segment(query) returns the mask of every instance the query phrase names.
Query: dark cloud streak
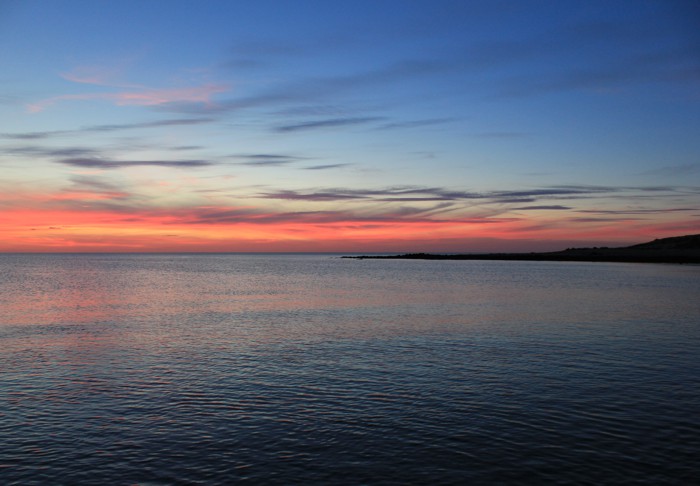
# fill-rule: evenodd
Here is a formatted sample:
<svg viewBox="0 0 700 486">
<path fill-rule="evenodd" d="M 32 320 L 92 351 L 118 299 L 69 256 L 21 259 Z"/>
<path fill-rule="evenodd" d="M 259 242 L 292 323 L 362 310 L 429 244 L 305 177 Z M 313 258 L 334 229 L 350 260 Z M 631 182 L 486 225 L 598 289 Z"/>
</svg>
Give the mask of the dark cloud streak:
<svg viewBox="0 0 700 486">
<path fill-rule="evenodd" d="M 148 122 L 143 122 L 127 124 L 93 125 L 77 129 L 67 130 L 36 132 L 12 133 L 3 133 L 0 137 L 7 139 L 24 140 L 35 140 L 48 138 L 61 135 L 72 135 L 84 133 L 89 133 L 108 132 L 137 129 L 177 126 L 197 125 L 213 122 L 217 120 L 213 118 L 182 118 L 178 119 L 173 119 L 159 120 Z"/>
<path fill-rule="evenodd" d="M 512 209 L 521 211 L 526 210 L 570 210 L 574 208 L 568 207 L 569 206 L 554 205 L 537 205 L 531 206 L 517 207 Z"/>
<path fill-rule="evenodd" d="M 196 125 L 214 122 L 217 119 L 211 118 L 186 118 L 182 119 L 170 119 L 128 124 L 96 125 L 90 126 L 74 131 L 75 132 L 104 132 L 148 128 L 153 128 L 175 126 L 183 126 Z"/>
<path fill-rule="evenodd" d="M 346 167 L 352 164 L 343 163 L 339 163 L 337 164 L 326 164 L 304 167 L 302 168 L 305 170 L 325 170 Z"/>
<path fill-rule="evenodd" d="M 274 131 L 281 133 L 285 133 L 318 129 L 332 128 L 365 124 L 381 120 L 384 119 L 381 117 L 358 117 L 354 118 L 340 118 L 320 120 L 310 121 L 287 125 L 278 126 L 274 128 Z"/>
<path fill-rule="evenodd" d="M 179 168 L 192 168 L 210 166 L 215 165 L 211 162 L 200 160 L 180 160 L 174 161 L 152 160 L 130 161 L 117 161 L 91 157 L 83 157 L 79 158 L 71 158 L 61 159 L 56 162 L 63 164 L 76 167 L 106 169 L 112 169 L 139 166 L 153 166 Z"/>
<path fill-rule="evenodd" d="M 258 167 L 273 166 L 282 166 L 300 162 L 309 158 L 292 155 L 280 154 L 266 154 L 262 153 L 260 154 L 240 154 L 231 156 L 232 158 L 242 160 L 242 162 L 237 163 L 237 165 Z"/>
<path fill-rule="evenodd" d="M 456 218 L 448 220 L 434 219 L 422 214 L 441 208 L 432 208 L 427 210 L 411 208 L 400 208 L 396 210 L 375 214 L 363 215 L 345 211 L 311 211 L 272 213 L 263 213 L 245 209 L 238 209 L 216 212 L 201 212 L 197 211 L 193 214 L 185 215 L 178 219 L 177 224 L 205 224 L 209 225 L 224 224 L 269 224 L 284 223 L 317 224 L 321 225 L 347 223 L 420 223 L 424 224 L 465 223 L 490 223 L 495 224 L 518 220 L 514 218 L 491 218 L 485 217 L 463 218 Z"/>
<path fill-rule="evenodd" d="M 624 215 L 634 215 L 653 214 L 677 212 L 697 211 L 700 208 L 664 208 L 660 209 L 641 209 L 619 210 L 579 210 L 578 213 L 601 214 Z"/>
<path fill-rule="evenodd" d="M 449 123 L 457 120 L 453 118 L 434 118 L 432 119 L 416 120 L 412 120 L 401 122 L 397 122 L 387 123 L 376 128 L 380 130 L 407 129 L 424 127 Z"/>
<path fill-rule="evenodd" d="M 554 204 L 529 204 L 522 207 L 522 203 L 535 203 L 540 200 L 589 200 L 619 198 L 642 197 L 638 192 L 653 192 L 657 195 L 648 194 L 646 197 L 653 200 L 661 200 L 676 196 L 682 192 L 687 192 L 687 188 L 575 186 L 560 186 L 518 191 L 491 191 L 481 192 L 459 191 L 436 187 L 399 186 L 380 189 L 357 189 L 335 188 L 303 191 L 289 190 L 270 191 L 258 194 L 258 198 L 297 201 L 331 202 L 350 201 L 373 203 L 389 203 L 410 202 L 421 203 L 442 201 L 447 202 L 470 201 L 477 205 L 496 204 L 502 206 L 521 205 L 502 209 L 517 211 L 544 210 L 557 210 L 561 211 L 576 210 L 573 206 Z M 624 212 L 619 214 L 641 214 L 654 211 L 650 209 Z M 670 211 L 689 211 L 695 209 L 689 208 L 677 208 Z"/>
</svg>

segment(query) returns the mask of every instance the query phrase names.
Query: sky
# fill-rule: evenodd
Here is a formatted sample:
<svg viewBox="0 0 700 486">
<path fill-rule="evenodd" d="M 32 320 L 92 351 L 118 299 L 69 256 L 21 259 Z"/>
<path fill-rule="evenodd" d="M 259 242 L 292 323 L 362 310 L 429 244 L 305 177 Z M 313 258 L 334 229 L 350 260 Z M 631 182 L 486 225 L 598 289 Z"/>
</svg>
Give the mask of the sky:
<svg viewBox="0 0 700 486">
<path fill-rule="evenodd" d="M 700 8 L 698 1 L 659 0 L 551 1 L 340 0 L 308 1 L 2 0 L 0 12 L 0 252 L 408 252 L 541 251 L 583 246 L 616 246 L 700 232 Z"/>
</svg>

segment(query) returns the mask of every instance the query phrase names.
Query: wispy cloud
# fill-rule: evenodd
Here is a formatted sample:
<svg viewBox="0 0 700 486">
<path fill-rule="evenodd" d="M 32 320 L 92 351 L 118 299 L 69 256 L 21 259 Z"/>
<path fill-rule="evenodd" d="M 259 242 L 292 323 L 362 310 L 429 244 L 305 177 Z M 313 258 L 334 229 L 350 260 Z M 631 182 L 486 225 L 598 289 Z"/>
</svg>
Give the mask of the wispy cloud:
<svg viewBox="0 0 700 486">
<path fill-rule="evenodd" d="M 578 213 L 601 214 L 624 215 L 636 215 L 653 214 L 668 213 L 679 212 L 696 211 L 700 210 L 700 206 L 695 208 L 671 208 L 649 209 L 637 209 L 603 210 L 579 210 Z"/>
<path fill-rule="evenodd" d="M 309 160 L 306 158 L 293 155 L 281 154 L 240 154 L 231 156 L 233 158 L 242 160 L 238 165 L 263 167 L 268 166 L 281 166 L 296 163 L 305 160 Z"/>
<path fill-rule="evenodd" d="M 503 88 L 500 94 L 504 96 L 528 96 L 574 90 L 603 90 L 641 83 L 696 83 L 700 77 L 700 66 L 696 57 L 691 54 L 699 46 L 684 46 L 679 48 L 665 51 L 647 52 L 605 61 L 595 66 L 591 66 L 581 69 L 562 70 L 548 75 L 529 78 L 512 78 L 502 83 Z"/>
<path fill-rule="evenodd" d="M 98 132 L 107 132 L 138 129 L 194 125 L 209 123 L 216 121 L 214 118 L 186 118 L 166 119 L 143 122 L 138 122 L 127 124 L 116 124 L 92 125 L 70 130 L 61 130 L 37 132 L 5 133 L 0 135 L 0 138 L 20 140 L 33 140 L 44 139 L 56 136 Z"/>
<path fill-rule="evenodd" d="M 125 88 L 135 88 L 139 89 L 144 88 L 144 86 L 125 82 L 120 79 L 123 75 L 131 62 L 128 60 L 122 60 L 109 65 L 90 65 L 78 66 L 67 72 L 59 73 L 59 76 L 66 80 L 76 83 Z"/>
<path fill-rule="evenodd" d="M 666 166 L 642 172 L 641 174 L 646 176 L 663 177 L 670 176 L 668 177 L 691 175 L 700 172 L 700 163 L 692 163 L 690 164 L 683 164 L 670 166 Z"/>
<path fill-rule="evenodd" d="M 434 118 L 432 119 L 416 120 L 412 120 L 399 122 L 395 122 L 387 123 L 376 128 L 380 130 L 405 129 L 416 128 L 429 126 L 438 125 L 449 123 L 457 120 L 453 118 Z"/>
<path fill-rule="evenodd" d="M 568 206 L 556 205 L 536 205 L 532 206 L 526 206 L 513 208 L 513 210 L 523 211 L 532 210 L 569 210 L 574 209 Z"/>
<path fill-rule="evenodd" d="M 341 75 L 324 77 L 308 78 L 281 84 L 251 95 L 225 100 L 221 100 L 214 104 L 194 104 L 185 100 L 159 105 L 159 109 L 189 114 L 220 113 L 267 106 L 274 106 L 279 110 L 282 106 L 313 102 L 318 103 L 331 97 L 357 92 L 369 87 L 408 80 L 418 77 L 429 77 L 454 68 L 454 64 L 445 61 L 432 59 L 413 59 L 392 63 L 379 68 Z"/>
<path fill-rule="evenodd" d="M 177 119 L 168 119 L 145 122 L 140 122 L 129 124 L 118 124 L 94 125 L 85 127 L 77 131 L 101 132 L 110 131 L 150 128 L 197 125 L 209 123 L 216 121 L 214 118 L 181 118 Z"/>
<path fill-rule="evenodd" d="M 147 88 L 131 91 L 104 93 L 89 93 L 65 95 L 60 95 L 35 102 L 27 105 L 27 110 L 32 113 L 37 113 L 59 102 L 72 101 L 82 101 L 91 100 L 108 101 L 120 106 L 132 105 L 141 106 L 156 106 L 177 103 L 186 103 L 202 105 L 212 105 L 212 96 L 229 91 L 230 87 L 226 85 L 214 84 L 206 84 L 201 86 L 176 88 L 163 88 L 157 89 Z"/>
<path fill-rule="evenodd" d="M 260 67 L 283 58 L 292 59 L 311 55 L 316 56 L 321 52 L 334 49 L 341 45 L 356 41 L 355 37 L 335 33 L 331 35 L 319 36 L 310 36 L 303 39 L 289 39 L 285 42 L 267 40 L 247 40 L 234 42 L 230 50 L 230 57 L 221 66 L 235 69 Z"/>
<path fill-rule="evenodd" d="M 207 208 L 193 210 L 177 218 L 173 223 L 185 224 L 208 225 L 233 224 L 259 224 L 263 225 L 285 223 L 322 225 L 344 223 L 367 223 L 371 222 L 388 223 L 416 223 L 432 225 L 448 224 L 495 224 L 516 221 L 516 218 L 495 218 L 487 217 L 455 218 L 447 220 L 437 219 L 423 214 L 430 210 L 411 210 L 401 209 L 370 214 L 360 214 L 349 211 L 309 211 L 270 213 L 248 208 L 241 208 L 221 210 L 214 210 Z"/>
<path fill-rule="evenodd" d="M 373 189 L 349 189 L 337 188 L 327 189 L 323 191 L 311 191 L 304 193 L 292 191 L 284 191 L 276 195 L 282 198 L 291 198 L 315 200 L 319 195 L 326 199 L 333 197 L 341 199 L 363 199 L 385 201 L 417 201 L 421 200 L 428 201 L 447 201 L 459 199 L 474 199 L 484 197 L 477 193 L 470 193 L 458 191 L 454 191 L 443 188 L 410 186 L 396 186 L 387 188 Z M 273 194 L 267 194 L 268 197 Z"/>
<path fill-rule="evenodd" d="M 620 187 L 563 185 L 563 186 L 537 188 L 522 190 L 466 191 L 440 187 L 401 186 L 375 189 L 366 189 L 330 188 L 306 190 L 276 190 L 259 193 L 256 197 L 266 199 L 275 199 L 291 201 L 326 202 L 359 202 L 367 204 L 380 203 L 391 203 L 464 202 L 463 207 L 489 207 L 498 212 L 517 211 L 572 211 L 580 209 L 570 204 L 535 204 L 540 201 L 588 201 L 605 200 L 606 204 L 615 199 L 625 200 L 639 198 L 655 204 L 660 204 L 664 201 L 673 201 L 678 197 L 688 193 L 693 188 L 669 187 Z M 668 212 L 691 211 L 697 208 L 661 208 L 613 210 L 619 214 L 641 214 L 657 212 Z M 598 211 L 581 209 L 593 213 Z"/>
<path fill-rule="evenodd" d="M 45 131 L 41 132 L 34 132 L 12 133 L 3 133 L 0 137 L 7 139 L 24 140 L 35 140 L 48 138 L 52 136 L 66 133 L 66 131 Z"/>
<path fill-rule="evenodd" d="M 697 53 L 700 44 L 697 35 L 684 36 L 679 26 L 679 35 L 673 44 L 668 43 L 667 25 L 662 21 L 636 23 L 604 20 L 591 22 L 576 22 L 560 25 L 553 29 L 541 30 L 534 36 L 480 43 L 467 46 L 463 54 L 464 63 L 476 71 L 497 73 L 496 68 L 525 64 L 539 69 L 521 70 L 522 74 L 506 77 L 497 74 L 492 85 L 500 96 L 528 96 L 574 90 L 605 92 L 638 83 L 696 83 L 700 75 Z M 590 60 L 586 63 L 567 63 L 563 56 L 571 57 L 572 53 Z"/>
<path fill-rule="evenodd" d="M 80 157 L 76 158 L 69 158 L 61 159 L 56 162 L 76 167 L 86 168 L 107 169 L 112 169 L 139 166 L 152 166 L 181 168 L 191 168 L 211 166 L 216 164 L 203 160 L 178 160 L 174 161 L 160 160 L 118 161 L 94 157 Z"/>
<path fill-rule="evenodd" d="M 68 204 L 72 201 L 80 203 L 87 201 L 104 201 L 106 200 L 119 201 L 129 200 L 133 196 L 131 192 L 113 183 L 102 180 L 91 176 L 77 175 L 70 178 L 71 186 L 58 193 L 53 195 L 50 199 Z"/>
<path fill-rule="evenodd" d="M 382 117 L 357 117 L 353 118 L 340 118 L 320 120 L 310 121 L 293 124 L 278 126 L 273 129 L 277 132 L 291 132 L 340 127 L 345 126 L 359 125 L 382 120 Z"/>
<path fill-rule="evenodd" d="M 82 188 L 88 188 L 93 190 L 110 191 L 123 191 L 123 188 L 117 186 L 112 182 L 108 182 L 94 176 L 78 175 L 74 175 L 70 179 L 74 186 Z"/>
<path fill-rule="evenodd" d="M 529 197 L 572 196 L 606 193 L 615 192 L 621 188 L 586 186 L 559 186 L 556 187 L 517 191 L 497 191 L 490 193 L 492 196 L 501 198 L 524 197 Z"/>
<path fill-rule="evenodd" d="M 642 219 L 640 218 L 633 218 L 629 217 L 621 218 L 616 218 L 608 217 L 610 218 L 582 217 L 576 218 L 570 218 L 568 221 L 578 223 L 612 223 L 617 222 L 634 221 Z"/>
<path fill-rule="evenodd" d="M 271 199 L 318 201 L 363 200 L 385 202 L 393 201 L 400 202 L 439 201 L 450 201 L 462 199 L 482 199 L 488 197 L 482 194 L 448 190 L 443 188 L 438 188 L 403 186 L 378 189 L 354 189 L 332 188 L 328 189 L 302 192 L 300 191 L 286 190 L 267 192 L 259 195 L 259 197 Z"/>
<path fill-rule="evenodd" d="M 338 168 L 350 166 L 352 164 L 344 163 L 338 163 L 336 164 L 325 164 L 317 165 L 313 166 L 303 167 L 304 170 L 325 170 Z"/>
<path fill-rule="evenodd" d="M 181 145 L 183 146 L 179 146 L 171 147 L 170 150 L 177 151 L 184 151 L 199 150 L 205 148 L 204 146 L 198 145 Z"/>
<path fill-rule="evenodd" d="M 298 201 L 339 201 L 353 199 L 363 199 L 367 197 L 362 194 L 343 193 L 332 190 L 325 192 L 302 193 L 292 190 L 280 190 L 280 191 L 261 193 L 259 197 L 267 199 L 295 200 Z"/>
<path fill-rule="evenodd" d="M 5 154 L 20 155 L 29 155 L 41 157 L 79 157 L 90 156 L 99 152 L 91 147 L 68 147 L 58 148 L 35 145 L 23 145 L 25 146 L 6 147 L 2 148 Z"/>
</svg>

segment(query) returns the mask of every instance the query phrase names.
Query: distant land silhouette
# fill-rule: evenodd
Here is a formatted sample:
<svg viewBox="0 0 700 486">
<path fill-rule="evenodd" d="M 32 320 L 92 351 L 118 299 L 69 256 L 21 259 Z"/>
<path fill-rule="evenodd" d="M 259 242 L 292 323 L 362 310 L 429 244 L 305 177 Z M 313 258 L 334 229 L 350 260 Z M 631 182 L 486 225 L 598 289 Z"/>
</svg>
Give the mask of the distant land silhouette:
<svg viewBox="0 0 700 486">
<path fill-rule="evenodd" d="M 365 259 L 410 259 L 433 260 L 502 260 L 559 261 L 618 262 L 663 263 L 700 263 L 700 234 L 690 235 L 658 239 L 645 243 L 624 247 L 615 247 L 569 248 L 565 250 L 553 252 L 467 254 L 444 254 L 412 253 L 399 255 L 381 256 L 346 256 L 342 258 Z"/>
</svg>

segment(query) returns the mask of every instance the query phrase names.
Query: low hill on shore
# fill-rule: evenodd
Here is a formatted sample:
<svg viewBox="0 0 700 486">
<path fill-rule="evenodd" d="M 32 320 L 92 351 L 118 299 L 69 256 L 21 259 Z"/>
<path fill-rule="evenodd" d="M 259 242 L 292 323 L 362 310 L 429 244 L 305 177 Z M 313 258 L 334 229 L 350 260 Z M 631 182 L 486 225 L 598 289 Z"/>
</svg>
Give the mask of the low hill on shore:
<svg viewBox="0 0 700 486">
<path fill-rule="evenodd" d="M 439 254 L 417 253 L 388 256 L 358 256 L 342 258 L 369 259 L 415 259 L 438 260 L 518 260 L 541 261 L 577 261 L 610 262 L 672 263 L 689 263 L 700 264 L 700 234 L 682 236 L 659 239 L 650 242 L 624 247 L 611 248 L 605 247 L 581 248 L 570 248 L 565 250 L 553 252 L 510 253 L 466 254 Z"/>
<path fill-rule="evenodd" d="M 627 247 L 627 249 L 638 249 L 671 250 L 700 250 L 700 234 L 696 234 L 694 235 L 690 235 L 657 239 L 650 242 L 635 245 Z"/>
</svg>

